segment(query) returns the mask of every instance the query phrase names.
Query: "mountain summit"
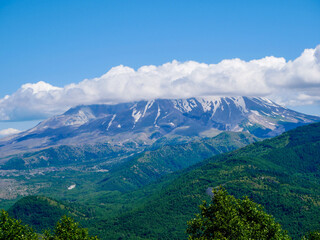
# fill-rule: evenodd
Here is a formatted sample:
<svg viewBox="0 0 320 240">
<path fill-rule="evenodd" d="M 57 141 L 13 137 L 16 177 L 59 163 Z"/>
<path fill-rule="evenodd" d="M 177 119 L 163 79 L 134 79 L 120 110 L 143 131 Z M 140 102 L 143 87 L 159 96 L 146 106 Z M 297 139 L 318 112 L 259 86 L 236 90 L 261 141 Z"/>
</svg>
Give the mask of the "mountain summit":
<svg viewBox="0 0 320 240">
<path fill-rule="evenodd" d="M 96 105 L 79 106 L 72 108 L 63 114 L 52 117 L 40 123 L 36 127 L 16 135 L 5 138 L 0 141 L 0 151 L 6 155 L 18 152 L 43 148 L 57 145 L 70 144 L 74 145 L 101 142 L 107 142 L 118 145 L 132 143 L 138 146 L 148 146 L 163 136 L 167 138 L 173 137 L 186 138 L 212 136 L 222 131 L 248 132 L 258 137 L 264 138 L 276 136 L 289 129 L 305 124 L 320 121 L 320 117 L 306 115 L 283 107 L 265 98 L 247 97 L 202 97 L 200 98 L 178 99 L 161 99 L 124 103 L 113 105 L 100 104 Z"/>
</svg>

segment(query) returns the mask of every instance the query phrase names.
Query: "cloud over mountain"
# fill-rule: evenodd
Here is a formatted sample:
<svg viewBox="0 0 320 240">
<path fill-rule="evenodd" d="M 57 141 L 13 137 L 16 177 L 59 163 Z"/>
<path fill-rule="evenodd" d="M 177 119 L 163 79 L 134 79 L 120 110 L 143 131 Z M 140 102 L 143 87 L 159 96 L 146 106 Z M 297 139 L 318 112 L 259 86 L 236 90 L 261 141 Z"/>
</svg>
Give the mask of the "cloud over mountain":
<svg viewBox="0 0 320 240">
<path fill-rule="evenodd" d="M 16 134 L 22 131 L 13 128 L 9 128 L 7 129 L 0 130 L 0 137 L 2 137 L 10 135 Z"/>
<path fill-rule="evenodd" d="M 244 61 L 239 58 L 224 60 L 217 64 L 208 64 L 191 61 L 183 62 L 174 61 L 158 66 L 143 66 L 136 70 L 122 65 L 110 69 L 105 75 L 92 79 L 86 79 L 78 83 L 71 84 L 62 88 L 56 87 L 44 82 L 39 82 L 34 84 L 28 83 L 23 85 L 13 94 L 0 99 L 0 120 L 22 120 L 48 117 L 54 114 L 61 113 L 70 107 L 81 104 L 102 103 L 116 103 L 136 100 L 160 98 L 182 98 L 213 95 L 218 96 L 265 96 L 286 105 L 300 105 L 320 102 L 320 45 L 313 49 L 306 49 L 299 57 L 292 61 L 287 61 L 283 58 L 271 57 L 248 61 Z"/>
</svg>

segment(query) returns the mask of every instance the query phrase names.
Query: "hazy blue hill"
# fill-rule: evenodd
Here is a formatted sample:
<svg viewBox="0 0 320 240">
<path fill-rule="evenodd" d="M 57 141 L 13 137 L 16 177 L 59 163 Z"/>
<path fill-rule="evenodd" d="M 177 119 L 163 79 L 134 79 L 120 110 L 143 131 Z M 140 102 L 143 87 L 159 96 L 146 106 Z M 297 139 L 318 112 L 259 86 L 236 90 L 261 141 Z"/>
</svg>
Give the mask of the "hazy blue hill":
<svg viewBox="0 0 320 240">
<path fill-rule="evenodd" d="M 113 226 L 105 234 L 112 238 L 122 237 L 128 239 L 134 239 L 138 237 L 149 239 L 178 239 L 185 238 L 186 221 L 192 218 L 194 214 L 198 211 L 197 207 L 203 199 L 208 199 L 206 192 L 210 188 L 222 185 L 231 193 L 239 197 L 247 195 L 255 201 L 262 204 L 269 213 L 273 214 L 289 232 L 295 238 L 310 230 L 320 229 L 319 219 L 320 207 L 320 123 L 318 123 L 298 128 L 285 133 L 278 137 L 261 142 L 252 144 L 246 147 L 227 154 L 217 156 L 207 160 L 185 171 L 178 177 L 163 187 L 157 192 L 144 204 L 131 211 L 119 216 Z"/>
<path fill-rule="evenodd" d="M 98 143 L 99 144 L 73 146 L 71 145 L 63 145 L 56 147 L 51 147 L 43 150 L 32 152 L 27 152 L 22 154 L 18 154 L 9 158 L 4 164 L 0 166 L 0 169 L 5 170 L 21 170 L 38 168 L 49 167 L 65 167 L 69 165 L 95 164 L 108 161 L 108 160 L 116 158 L 120 156 L 124 156 L 129 155 L 137 151 L 135 147 L 127 145 L 121 147 L 117 146 L 112 146 L 106 143 Z"/>
<path fill-rule="evenodd" d="M 185 144 L 167 145 L 152 151 L 146 151 L 129 161 L 108 173 L 106 178 L 100 182 L 101 188 L 105 190 L 112 190 L 127 191 L 135 189 L 150 183 L 158 179 L 162 176 L 188 167 L 205 159 L 215 155 L 228 152 L 245 146 L 251 143 L 258 141 L 259 139 L 248 133 L 224 132 L 213 138 L 209 138 L 190 142 Z"/>
</svg>

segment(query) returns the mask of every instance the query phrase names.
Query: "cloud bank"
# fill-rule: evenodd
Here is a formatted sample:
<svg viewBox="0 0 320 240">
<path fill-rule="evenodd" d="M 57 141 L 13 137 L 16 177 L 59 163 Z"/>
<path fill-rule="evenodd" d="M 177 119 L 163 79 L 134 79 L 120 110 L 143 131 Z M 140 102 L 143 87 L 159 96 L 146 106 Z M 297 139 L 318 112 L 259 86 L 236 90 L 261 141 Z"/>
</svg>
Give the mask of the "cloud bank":
<svg viewBox="0 0 320 240">
<path fill-rule="evenodd" d="M 16 134 L 22 131 L 13 128 L 9 128 L 7 129 L 0 130 L 0 137 L 8 136 L 11 135 Z"/>
<path fill-rule="evenodd" d="M 28 83 L 23 85 L 13 94 L 0 99 L 0 120 L 28 120 L 44 118 L 60 113 L 75 105 L 99 103 L 115 103 L 145 99 L 164 98 L 183 98 L 201 96 L 261 96 L 268 97 L 281 104 L 288 105 L 300 105 L 320 103 L 320 44 L 314 49 L 305 49 L 299 57 L 292 61 L 287 61 L 283 58 L 279 58 L 271 56 L 256 60 L 246 61 L 237 58 L 224 60 L 216 64 L 208 64 L 192 61 L 182 62 L 174 61 L 158 66 L 151 65 L 143 66 L 136 70 L 122 65 L 113 68 L 100 77 L 92 79 L 86 79 L 78 83 L 71 84 L 62 88 L 56 87 L 44 82 L 39 82 L 34 84 Z"/>
</svg>

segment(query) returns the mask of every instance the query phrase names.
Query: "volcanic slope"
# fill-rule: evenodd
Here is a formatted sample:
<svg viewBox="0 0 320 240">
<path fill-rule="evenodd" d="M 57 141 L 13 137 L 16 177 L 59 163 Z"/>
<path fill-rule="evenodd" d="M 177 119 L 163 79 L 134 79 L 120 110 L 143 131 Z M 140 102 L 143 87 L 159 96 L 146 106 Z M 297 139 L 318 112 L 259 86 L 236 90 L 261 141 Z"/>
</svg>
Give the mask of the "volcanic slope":
<svg viewBox="0 0 320 240">
<path fill-rule="evenodd" d="M 305 124 L 320 121 L 320 117 L 306 115 L 283 107 L 265 98 L 245 97 L 204 97 L 200 98 L 178 99 L 161 99 L 108 105 L 104 104 L 97 105 L 79 106 L 72 108 L 63 114 L 48 119 L 29 130 L 0 140 L 0 156 L 5 156 L 27 151 L 32 151 L 59 145 L 68 145 L 91 144 L 98 142 L 107 142 L 113 145 L 133 144 L 138 148 L 143 148 L 151 145 L 162 137 L 171 138 L 178 137 L 185 140 L 196 137 L 211 137 L 222 131 L 248 132 L 262 138 L 276 136 L 289 129 Z"/>
</svg>

